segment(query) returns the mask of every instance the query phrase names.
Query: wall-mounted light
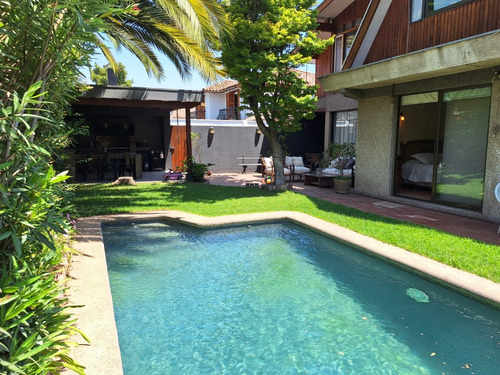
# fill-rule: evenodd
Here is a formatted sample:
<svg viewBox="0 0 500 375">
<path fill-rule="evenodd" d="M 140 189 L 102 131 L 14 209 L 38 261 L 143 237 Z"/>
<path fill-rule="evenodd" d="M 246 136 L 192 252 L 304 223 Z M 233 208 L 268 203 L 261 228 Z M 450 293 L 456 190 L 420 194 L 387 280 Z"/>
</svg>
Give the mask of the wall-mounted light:
<svg viewBox="0 0 500 375">
<path fill-rule="evenodd" d="M 214 134 L 215 132 L 215 131 L 214 127 L 209 127 L 209 134 Z"/>
<path fill-rule="evenodd" d="M 403 112 L 401 112 L 399 116 L 399 120 L 402 122 L 406 121 L 405 120 L 405 117 Z"/>
<path fill-rule="evenodd" d="M 262 132 L 260 128 L 257 128 L 256 130 L 256 134 L 261 134 Z"/>
<path fill-rule="evenodd" d="M 500 131 L 500 123 L 497 123 L 493 125 L 492 133 L 492 137 L 496 137 L 496 136 Z"/>
</svg>

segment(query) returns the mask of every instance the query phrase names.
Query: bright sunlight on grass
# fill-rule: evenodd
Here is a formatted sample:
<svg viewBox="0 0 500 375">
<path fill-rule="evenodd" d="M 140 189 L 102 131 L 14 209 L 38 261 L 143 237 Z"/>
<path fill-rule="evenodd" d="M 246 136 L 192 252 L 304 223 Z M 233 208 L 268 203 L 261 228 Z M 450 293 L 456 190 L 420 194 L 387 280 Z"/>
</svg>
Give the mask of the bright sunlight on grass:
<svg viewBox="0 0 500 375">
<path fill-rule="evenodd" d="M 272 211 L 293 211 L 302 212 L 377 239 L 383 242 L 397 246 L 500 283 L 500 247 L 442 232 L 415 224 L 375 215 L 289 191 L 280 193 L 266 191 L 256 188 L 243 188 L 190 183 L 169 184 L 161 183 L 142 183 L 135 186 L 113 186 L 108 184 L 86 185 L 74 185 L 75 194 L 72 200 L 76 210 L 74 214 L 78 217 L 97 215 L 159 210 L 177 210 L 207 216 L 213 216 Z"/>
</svg>

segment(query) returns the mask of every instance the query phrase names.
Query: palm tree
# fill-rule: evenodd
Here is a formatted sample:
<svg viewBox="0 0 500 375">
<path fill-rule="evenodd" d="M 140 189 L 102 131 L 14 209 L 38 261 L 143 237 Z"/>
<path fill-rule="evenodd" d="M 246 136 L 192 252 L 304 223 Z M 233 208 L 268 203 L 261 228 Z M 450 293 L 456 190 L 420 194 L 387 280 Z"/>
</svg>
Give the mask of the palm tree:
<svg viewBox="0 0 500 375">
<path fill-rule="evenodd" d="M 105 39 L 110 40 L 116 49 L 125 48 L 131 52 L 141 61 L 149 75 L 153 75 L 158 79 L 164 78 L 165 74 L 155 50 L 165 55 L 172 61 L 183 78 L 190 78 L 192 68 L 199 72 L 201 76 L 209 82 L 224 74 L 220 61 L 216 54 L 220 46 L 220 39 L 230 34 L 231 25 L 225 12 L 216 0 L 140 0 L 136 4 L 125 9 L 123 13 L 110 15 L 109 13 L 102 15 L 103 20 L 108 24 L 109 28 L 103 33 L 96 33 L 96 43 L 113 67 L 116 63 L 110 50 L 105 44 Z M 129 1 L 119 1 L 119 5 L 131 4 Z"/>
</svg>

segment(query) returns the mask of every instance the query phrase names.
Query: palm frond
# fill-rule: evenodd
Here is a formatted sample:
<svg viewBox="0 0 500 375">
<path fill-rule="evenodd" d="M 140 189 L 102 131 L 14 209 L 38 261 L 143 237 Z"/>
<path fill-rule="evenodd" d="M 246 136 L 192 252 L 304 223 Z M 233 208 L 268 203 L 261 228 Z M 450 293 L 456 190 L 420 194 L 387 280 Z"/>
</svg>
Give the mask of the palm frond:
<svg viewBox="0 0 500 375">
<path fill-rule="evenodd" d="M 164 55 L 172 62 L 183 79 L 189 78 L 193 69 L 197 71 L 206 81 L 213 81 L 225 74 L 220 61 L 216 56 L 220 43 L 221 38 L 226 36 L 232 28 L 227 15 L 220 5 L 214 0 L 158 0 L 154 2 L 143 0 L 138 3 L 140 11 L 113 15 L 107 14 L 102 17 L 110 26 L 106 34 L 116 48 L 125 48 L 134 54 L 143 64 L 148 74 L 152 74 L 159 79 L 165 76 L 155 51 Z M 105 57 L 111 54 L 106 50 Z"/>
</svg>

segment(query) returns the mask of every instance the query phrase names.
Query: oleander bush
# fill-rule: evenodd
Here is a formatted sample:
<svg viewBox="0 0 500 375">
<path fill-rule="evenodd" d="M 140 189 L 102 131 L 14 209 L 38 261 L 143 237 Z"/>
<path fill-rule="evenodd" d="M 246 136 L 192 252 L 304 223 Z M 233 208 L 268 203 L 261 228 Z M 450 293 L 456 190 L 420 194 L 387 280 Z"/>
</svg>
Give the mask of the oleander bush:
<svg viewBox="0 0 500 375">
<path fill-rule="evenodd" d="M 83 375 L 83 367 L 73 361 L 68 355 L 71 344 L 70 337 L 77 331 L 64 294 L 64 260 L 69 253 L 68 241 L 74 230 L 71 220 L 66 214 L 71 208 L 66 202 L 66 194 L 63 183 L 67 177 L 65 173 L 58 173 L 51 167 L 51 153 L 35 143 L 31 133 L 33 120 L 50 127 L 51 119 L 40 115 L 41 104 L 36 93 L 41 84 L 37 82 L 21 98 L 14 92 L 12 100 L 3 107 L 0 128 L 5 136 L 0 147 L 4 160 L 0 167 L 0 265 L 0 374 L 37 374 L 58 373 L 60 369 L 65 367 Z M 61 131 L 60 138 L 66 134 Z"/>
<path fill-rule="evenodd" d="M 64 367 L 83 374 L 84 369 L 69 357 L 70 336 L 77 330 L 63 294 L 65 284 L 60 280 L 61 264 L 68 252 L 67 240 L 74 230 L 71 218 L 66 215 L 72 209 L 67 205 L 66 174 L 56 169 L 64 168 L 63 149 L 71 145 L 72 134 L 79 130 L 76 123 L 64 120 L 71 117 L 70 104 L 86 86 L 79 82 L 81 68 L 90 66 L 90 60 L 96 49 L 100 49 L 113 67 L 117 67 L 108 44 L 122 46 L 135 54 L 148 72 L 161 79 L 164 71 L 155 52 L 166 54 L 183 76 L 189 76 L 193 67 L 205 78 L 212 79 L 223 72 L 215 52 L 222 34 L 229 32 L 230 24 L 218 3 L 211 0 L 194 0 L 177 6 L 177 2 L 118 0 L 0 0 L 0 283 L 0 374 L 58 374 Z"/>
<path fill-rule="evenodd" d="M 69 1 L 57 2 L 45 0 L 1 0 L 0 6 L 0 374 L 57 374 L 65 367 L 83 375 L 84 369 L 69 357 L 70 337 L 77 331 L 64 292 L 64 261 L 69 251 L 68 241 L 74 230 L 66 214 L 71 209 L 67 204 L 65 186 L 66 174 L 55 170 L 53 166 L 64 148 L 70 143 L 72 128 L 63 120 L 68 113 L 69 103 L 76 94 L 78 67 L 86 62 L 91 51 L 85 44 L 91 34 L 84 27 L 93 28 L 92 22 L 85 26 L 83 17 Z M 98 0 L 90 0 L 88 4 L 98 5 Z"/>
</svg>

